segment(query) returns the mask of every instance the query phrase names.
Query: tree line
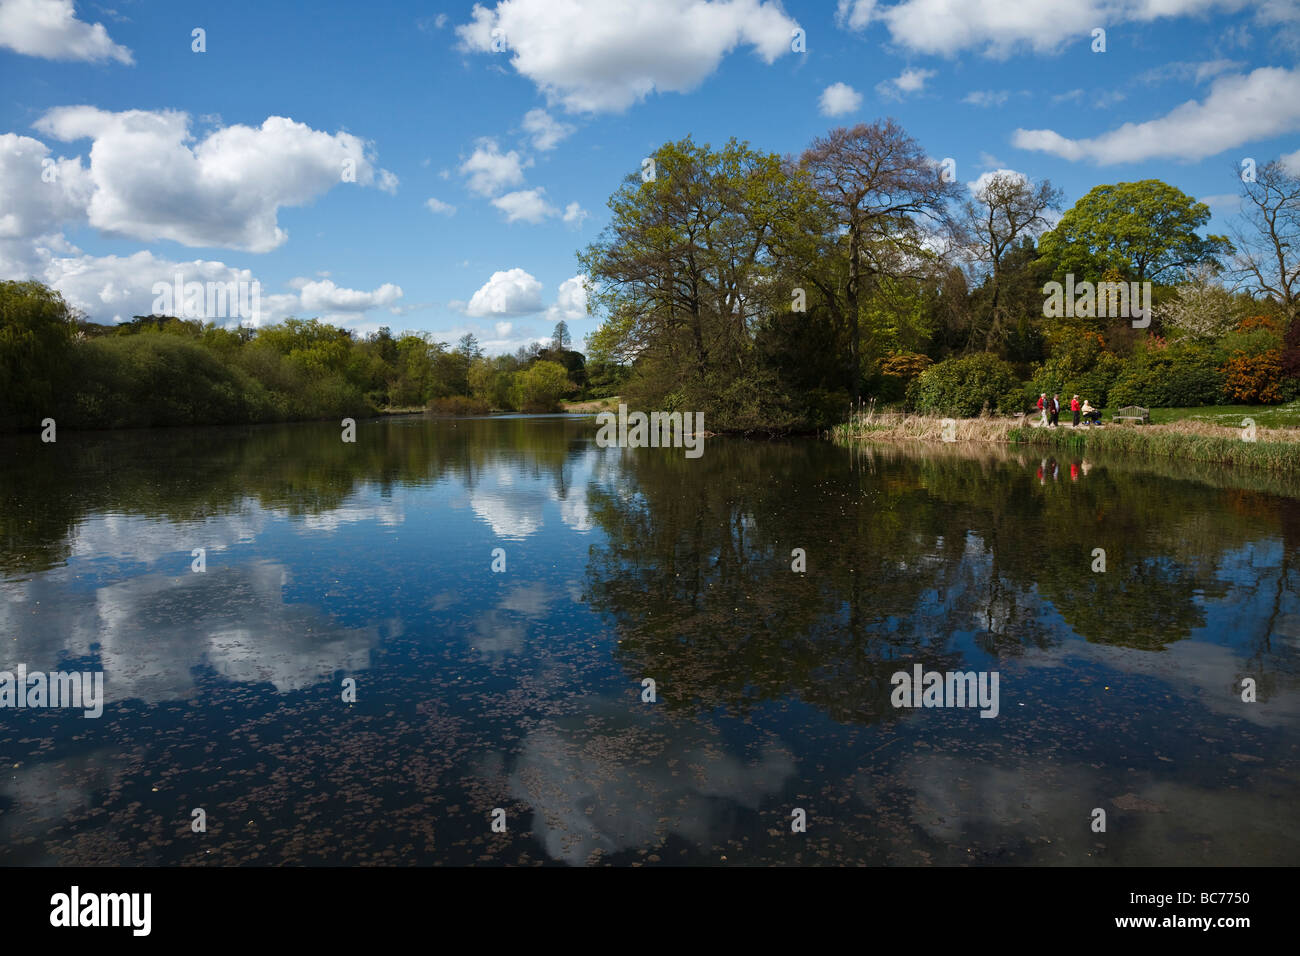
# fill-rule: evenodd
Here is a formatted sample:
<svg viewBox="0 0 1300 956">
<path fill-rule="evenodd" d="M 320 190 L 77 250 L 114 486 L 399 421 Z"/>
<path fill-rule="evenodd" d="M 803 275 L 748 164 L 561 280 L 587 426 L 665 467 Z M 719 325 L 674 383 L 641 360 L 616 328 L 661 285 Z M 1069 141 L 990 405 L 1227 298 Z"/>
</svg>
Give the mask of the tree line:
<svg viewBox="0 0 1300 956">
<path fill-rule="evenodd" d="M 523 347 L 513 355 L 487 357 L 471 333 L 452 346 L 425 333 L 394 334 L 386 327 L 364 336 L 315 319 L 292 318 L 262 328 L 226 328 L 215 323 L 164 316 L 138 316 L 114 327 L 85 321 L 57 292 L 36 281 L 0 281 L 0 429 L 36 428 L 47 417 L 70 429 L 252 423 L 368 416 L 383 410 L 428 408 L 449 413 L 485 413 L 491 410 L 556 411 L 563 397 L 613 394 L 620 370 L 596 364 L 589 368 L 582 353 L 572 349 L 566 322 L 558 323 L 552 341 Z"/>
<path fill-rule="evenodd" d="M 578 352 L 561 322 L 551 343 L 487 357 L 471 335 L 452 345 L 422 333 L 358 335 L 315 319 L 292 318 L 262 329 L 231 328 L 163 316 L 140 317 L 116 327 L 85 322 L 55 292 L 34 281 L 0 283 L 0 428 L 35 427 L 47 415 L 77 427 L 256 422 L 371 414 L 385 408 L 433 407 L 450 412 L 557 410 L 562 399 L 619 396 L 641 408 L 704 412 L 710 429 L 744 432 L 813 430 L 843 422 L 864 399 L 945 415 L 1024 412 L 1040 392 L 1085 395 L 1096 405 L 1182 406 L 1290 401 L 1300 392 L 1300 177 L 1279 160 L 1233 176 L 1239 181 L 1243 209 L 1227 235 L 1208 235 L 1209 206 L 1157 179 L 1098 185 L 1068 208 L 1053 184 L 1000 170 L 964 186 L 894 120 L 831 130 L 797 156 L 764 152 L 733 139 L 717 149 L 686 139 L 664 144 L 612 194 L 608 226 L 578 257 L 600 325 Z M 1150 285 L 1151 312 L 1140 320 L 1096 291 Z M 1089 293 L 1063 310 L 1049 306 L 1049 283 Z"/>
<path fill-rule="evenodd" d="M 1190 405 L 1284 401 L 1296 397 L 1300 372 L 1300 180 L 1280 162 L 1267 163 L 1241 184 L 1244 211 L 1231 236 L 1202 234 L 1212 215 L 1208 206 L 1159 179 L 1098 185 L 1068 209 L 1053 184 L 1000 170 L 963 186 L 893 119 L 829 131 L 796 157 L 763 152 L 732 139 L 718 150 L 686 138 L 663 146 L 611 196 L 609 226 L 578 256 L 603 323 L 589 340 L 589 356 L 629 368 L 624 397 L 646 407 L 704 411 L 712 429 L 748 431 L 825 427 L 867 398 L 943 414 L 1012 413 L 1030 408 L 1039 392 L 1088 392 L 1094 404 Z M 1099 283 L 1127 293 L 1150 283 L 1152 313 L 1139 322 L 1127 309 L 1092 307 Z M 1052 281 L 1088 289 L 1089 305 L 1051 316 L 1043 289 Z"/>
</svg>

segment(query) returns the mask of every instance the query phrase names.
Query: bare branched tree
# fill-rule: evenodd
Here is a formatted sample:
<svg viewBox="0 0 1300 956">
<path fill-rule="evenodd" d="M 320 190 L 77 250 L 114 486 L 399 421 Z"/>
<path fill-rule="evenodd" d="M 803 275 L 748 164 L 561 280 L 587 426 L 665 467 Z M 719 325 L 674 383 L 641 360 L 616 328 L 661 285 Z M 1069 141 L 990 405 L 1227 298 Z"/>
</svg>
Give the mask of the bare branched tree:
<svg viewBox="0 0 1300 956">
<path fill-rule="evenodd" d="M 1243 182 L 1242 214 L 1231 230 L 1237 253 L 1234 274 L 1239 283 L 1254 287 L 1279 303 L 1290 322 L 1294 323 L 1300 311 L 1300 176 L 1280 161 L 1272 161 L 1258 168 L 1253 182 Z"/>
<path fill-rule="evenodd" d="M 985 332 L 984 350 L 992 351 L 1007 334 L 1006 308 L 1002 293 L 1004 258 L 1022 237 L 1039 235 L 1050 226 L 1047 211 L 1060 208 L 1064 194 L 1045 180 L 1036 185 L 1022 174 L 1000 169 L 980 183 L 964 207 L 963 228 L 967 253 L 978 269 L 988 276 L 991 283 L 991 317 Z M 973 322 L 968 349 L 972 346 L 977 327 Z"/>
<path fill-rule="evenodd" d="M 949 203 L 960 194 L 956 182 L 947 182 L 923 148 L 892 119 L 838 129 L 816 139 L 801 157 L 801 166 L 808 171 L 822 200 L 832 209 L 844 234 L 848 265 L 842 312 L 849 326 L 849 368 L 854 402 L 860 399 L 862 372 L 860 307 L 866 282 L 880 276 L 892 276 L 926 257 L 928 231 L 938 231 L 947 224 Z"/>
</svg>

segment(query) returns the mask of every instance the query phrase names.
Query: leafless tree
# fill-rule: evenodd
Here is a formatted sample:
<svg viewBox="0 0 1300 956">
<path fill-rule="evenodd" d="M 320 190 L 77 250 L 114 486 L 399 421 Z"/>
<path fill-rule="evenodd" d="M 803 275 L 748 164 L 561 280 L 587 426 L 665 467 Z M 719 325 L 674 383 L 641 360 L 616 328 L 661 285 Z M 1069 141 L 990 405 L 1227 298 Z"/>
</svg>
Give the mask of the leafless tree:
<svg viewBox="0 0 1300 956">
<path fill-rule="evenodd" d="M 1268 295 L 1280 304 L 1290 322 L 1294 322 L 1300 312 L 1300 177 L 1280 161 L 1272 161 L 1258 168 L 1253 182 L 1243 182 L 1242 211 L 1238 221 L 1230 227 L 1237 253 L 1234 275 L 1240 283 L 1251 286 Z"/>
<path fill-rule="evenodd" d="M 949 204 L 960 194 L 956 182 L 947 182 L 923 148 L 893 118 L 847 128 L 837 128 L 812 143 L 799 160 L 825 203 L 832 209 L 844 234 L 848 266 L 841 311 L 848 324 L 853 400 L 860 400 L 862 372 L 860 308 L 866 282 L 877 276 L 888 276 L 925 258 L 928 230 L 937 231 L 947 224 Z"/>
<path fill-rule="evenodd" d="M 985 333 L 984 350 L 992 350 L 1006 333 L 1006 306 L 1001 296 L 1004 258 L 1023 236 L 1037 236 L 1051 225 L 1045 213 L 1060 206 L 1064 195 L 1046 179 L 1036 185 L 1022 174 L 1001 170 L 991 175 L 976 188 L 973 197 L 965 203 L 962 225 L 967 253 L 978 269 L 987 274 L 991 283 L 991 317 Z M 977 326 L 972 323 L 971 336 L 973 341 Z"/>
</svg>

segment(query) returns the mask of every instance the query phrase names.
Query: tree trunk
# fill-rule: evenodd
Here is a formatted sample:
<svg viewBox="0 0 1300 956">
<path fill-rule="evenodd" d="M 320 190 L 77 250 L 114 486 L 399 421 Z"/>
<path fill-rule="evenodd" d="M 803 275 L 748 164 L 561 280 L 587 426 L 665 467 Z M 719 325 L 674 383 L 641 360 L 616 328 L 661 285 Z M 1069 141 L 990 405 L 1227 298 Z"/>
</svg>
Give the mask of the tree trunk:
<svg viewBox="0 0 1300 956">
<path fill-rule="evenodd" d="M 849 275 L 846 291 L 846 299 L 850 329 L 850 372 L 852 379 L 850 390 L 854 407 L 861 402 L 860 326 L 858 297 L 860 280 L 859 247 L 860 238 L 858 224 L 854 222 L 849 225 Z"/>
</svg>

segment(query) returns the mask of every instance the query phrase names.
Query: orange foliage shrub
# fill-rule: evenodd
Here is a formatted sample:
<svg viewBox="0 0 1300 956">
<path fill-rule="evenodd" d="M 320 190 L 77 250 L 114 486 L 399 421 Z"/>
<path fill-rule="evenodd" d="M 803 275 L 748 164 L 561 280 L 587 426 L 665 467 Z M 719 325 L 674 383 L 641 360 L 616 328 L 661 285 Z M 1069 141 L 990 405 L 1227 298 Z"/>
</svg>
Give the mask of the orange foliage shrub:
<svg viewBox="0 0 1300 956">
<path fill-rule="evenodd" d="M 1283 398 L 1281 387 L 1282 367 L 1281 350 L 1275 349 L 1254 355 L 1238 354 L 1227 361 L 1221 370 L 1225 377 L 1223 389 L 1225 398 L 1230 402 L 1253 404 L 1275 404 L 1281 402 Z"/>
<path fill-rule="evenodd" d="M 898 352 L 891 355 L 881 363 L 881 373 L 901 379 L 904 383 L 908 383 L 927 368 L 934 363 L 930 357 L 919 353 Z"/>
</svg>

